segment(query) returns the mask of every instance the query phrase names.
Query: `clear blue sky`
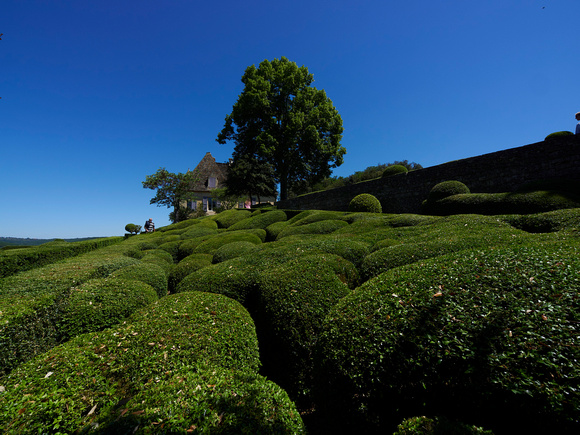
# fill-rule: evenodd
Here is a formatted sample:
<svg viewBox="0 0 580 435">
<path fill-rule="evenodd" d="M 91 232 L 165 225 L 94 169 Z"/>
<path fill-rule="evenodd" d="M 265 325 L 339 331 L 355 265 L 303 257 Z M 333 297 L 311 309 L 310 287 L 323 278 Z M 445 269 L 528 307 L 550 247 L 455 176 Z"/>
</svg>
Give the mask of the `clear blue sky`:
<svg viewBox="0 0 580 435">
<path fill-rule="evenodd" d="M 324 89 L 343 118 L 345 161 L 333 174 L 345 176 L 372 165 L 406 159 L 427 167 L 458 159 L 537 142 L 551 132 L 575 129 L 574 114 L 580 110 L 580 52 L 579 39 L 580 0 L 397 0 L 296 0 L 289 2 L 259 0 L 207 2 L 188 0 L 35 0 L 2 0 L 0 7 L 0 137 L 0 236 L 47 238 L 122 235 L 127 222 L 141 224 L 151 216 L 158 226 L 169 224 L 168 209 L 148 204 L 154 192 L 142 188 L 141 182 L 161 166 L 174 173 L 193 169 L 207 151 L 223 163 L 231 156 L 233 144 L 221 145 L 214 141 L 243 86 L 240 79 L 247 66 L 283 56 L 307 68 L 315 77 L 314 87 Z"/>
</svg>

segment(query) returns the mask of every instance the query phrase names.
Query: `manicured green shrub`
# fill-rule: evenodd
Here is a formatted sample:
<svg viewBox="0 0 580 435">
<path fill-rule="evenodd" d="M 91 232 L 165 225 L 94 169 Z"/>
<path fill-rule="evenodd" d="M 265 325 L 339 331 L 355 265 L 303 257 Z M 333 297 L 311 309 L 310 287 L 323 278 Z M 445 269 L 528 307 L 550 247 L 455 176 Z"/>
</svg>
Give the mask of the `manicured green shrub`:
<svg viewBox="0 0 580 435">
<path fill-rule="evenodd" d="M 252 213 L 252 217 L 244 219 L 232 225 L 227 229 L 231 230 L 254 229 L 258 228 L 263 229 L 274 223 L 287 220 L 286 214 L 281 210 L 274 210 L 261 213 L 259 209 L 255 215 L 256 212 Z"/>
<path fill-rule="evenodd" d="M 263 404 L 247 402 L 255 385 L 256 377 L 248 377 L 248 390 L 238 387 L 245 372 L 255 373 L 259 366 L 258 345 L 252 320 L 245 309 L 237 302 L 219 295 L 204 293 L 184 293 L 166 297 L 135 314 L 127 323 L 96 333 L 82 335 L 17 368 L 9 377 L 3 378 L 4 392 L 0 393 L 0 428 L 3 433 L 76 433 L 98 431 L 95 424 L 114 421 L 118 416 L 125 416 L 123 405 L 140 393 L 145 401 L 166 398 L 167 412 L 162 418 L 177 424 L 171 413 L 179 404 L 180 389 L 186 388 L 179 378 L 195 380 L 205 379 L 225 382 L 205 385 L 197 390 L 197 384 L 187 387 L 187 395 L 194 413 L 201 407 L 209 411 L 219 396 L 236 397 L 236 388 L 241 393 L 247 392 L 249 397 L 239 397 L 237 402 L 256 419 L 258 414 L 264 414 L 263 423 L 289 419 L 298 424 L 294 409 L 273 383 L 259 381 L 260 396 L 265 399 L 264 392 L 269 390 L 283 401 L 278 408 L 269 401 Z M 199 432 L 209 433 L 215 421 L 200 420 Z M 234 381 L 235 375 L 223 374 L 222 370 L 240 370 L 241 379 Z M 190 396 L 191 390 L 200 392 L 200 403 Z M 169 383 L 179 388 L 163 392 Z M 190 377 L 195 373 L 205 373 L 200 378 Z M 208 371 L 195 370 L 201 365 L 207 367 Z M 232 412 L 225 403 L 221 411 Z M 158 382 L 161 388 L 157 391 L 151 390 Z M 133 415 L 144 414 L 139 409 Z M 229 414 L 223 418 L 231 421 Z M 187 416 L 188 409 L 181 409 Z M 137 406 L 134 401 L 128 406 Z"/>
<path fill-rule="evenodd" d="M 239 210 L 233 209 L 231 210 L 227 210 L 222 212 L 218 214 L 215 220 L 219 228 L 228 228 L 234 224 L 246 218 L 250 217 L 251 213 L 249 210 Z"/>
<path fill-rule="evenodd" d="M 559 131 L 550 134 L 546 136 L 545 141 L 557 140 L 557 139 L 574 137 L 574 133 L 570 131 Z"/>
<path fill-rule="evenodd" d="M 179 248 L 183 241 L 183 240 L 179 239 L 174 241 L 163 243 L 159 245 L 158 249 L 163 250 L 167 252 L 171 255 L 172 259 L 172 262 L 178 262 L 180 258 L 179 257 Z"/>
<path fill-rule="evenodd" d="M 339 256 L 352 263 L 358 268 L 363 259 L 369 254 L 369 244 L 355 239 L 343 237 L 338 237 L 333 234 L 324 236 L 304 238 L 295 242 L 291 245 L 306 252 L 316 250 L 330 254 L 334 254 Z M 350 286 L 356 281 L 349 281 Z"/>
<path fill-rule="evenodd" d="M 492 431 L 483 429 L 483 428 L 455 421 L 451 421 L 443 417 L 438 417 L 430 418 L 423 416 L 419 417 L 413 417 L 405 419 L 402 423 L 397 426 L 397 431 L 392 435 L 476 435 L 478 434 L 493 435 Z"/>
<path fill-rule="evenodd" d="M 211 265 L 213 256 L 210 254 L 192 254 L 179 262 L 171 271 L 168 277 L 168 288 L 171 293 L 175 293 L 177 286 L 181 281 L 184 278 L 188 275 L 200 269 Z"/>
<path fill-rule="evenodd" d="M 497 216 L 501 220 L 508 223 L 514 227 L 530 233 L 547 233 L 565 230 L 577 230 L 580 226 L 580 208 L 573 209 L 563 209 L 544 213 L 525 215 L 513 215 Z"/>
<path fill-rule="evenodd" d="M 469 188 L 463 183 L 459 181 L 454 180 L 450 180 L 439 183 L 434 186 L 429 193 L 427 199 L 428 203 L 432 203 L 451 196 L 461 194 L 469 194 L 470 192 Z"/>
<path fill-rule="evenodd" d="M 84 333 L 99 331 L 119 323 L 127 318 L 138 309 L 150 304 L 157 299 L 157 294 L 154 288 L 143 282 L 130 279 L 118 278 L 94 279 L 71 289 L 71 294 L 63 308 L 63 314 L 59 329 L 64 340 L 71 338 Z"/>
<path fill-rule="evenodd" d="M 342 220 L 347 214 L 343 212 L 331 211 L 319 211 L 315 210 L 308 213 L 302 213 L 297 217 L 301 216 L 301 219 L 294 219 L 291 223 L 289 220 L 289 225 L 298 226 L 310 224 L 321 221 L 328 220 Z"/>
<path fill-rule="evenodd" d="M 279 233 L 285 228 L 289 225 L 289 221 L 280 221 L 282 222 L 277 222 L 270 225 L 265 229 L 266 233 L 266 240 L 269 241 L 275 241 Z"/>
<path fill-rule="evenodd" d="M 15 250 L 6 250 L 0 251 L 0 278 L 6 277 L 16 273 L 44 266 L 58 261 L 85 253 L 114 244 L 119 243 L 123 240 L 122 237 L 111 237 L 71 243 L 60 241 L 48 242 L 42 245 Z"/>
<path fill-rule="evenodd" d="M 382 213 L 382 207 L 379 200 L 375 197 L 373 195 L 364 193 L 356 196 L 350 201 L 348 208 L 348 212 L 359 212 L 378 213 Z"/>
<path fill-rule="evenodd" d="M 190 274 L 183 278 L 176 288 L 176 293 L 189 292 L 207 292 L 219 294 L 226 296 L 241 303 L 252 312 L 256 308 L 252 305 L 256 299 L 257 289 L 257 280 L 260 275 L 261 271 L 247 263 L 243 258 L 238 257 L 233 259 L 198 270 Z"/>
<path fill-rule="evenodd" d="M 348 226 L 347 222 L 340 220 L 322 220 L 324 221 L 319 221 L 308 224 L 300 225 L 296 224 L 285 228 L 277 235 L 277 241 L 285 237 L 293 235 L 316 234 L 330 234 L 343 227 Z"/>
<path fill-rule="evenodd" d="M 161 266 L 154 264 L 141 263 L 139 264 L 131 265 L 120 269 L 114 272 L 110 276 L 110 278 L 118 278 L 141 281 L 151 286 L 156 292 L 159 298 L 166 296 L 168 289 L 168 278 L 165 271 Z"/>
<path fill-rule="evenodd" d="M 256 244 L 249 241 L 239 241 L 226 244 L 218 248 L 214 253 L 212 263 L 220 263 L 224 261 L 244 255 L 248 253 L 256 248 Z"/>
<path fill-rule="evenodd" d="M 217 250 L 219 248 L 230 243 L 235 242 L 246 241 L 258 245 L 262 243 L 261 239 L 257 235 L 250 233 L 239 231 L 231 232 L 222 233 L 203 242 L 196 246 L 192 253 L 209 253 L 214 254 Z"/>
<path fill-rule="evenodd" d="M 384 171 L 383 170 L 382 177 L 387 177 L 403 173 L 407 173 L 409 171 L 408 170 L 405 166 L 401 165 L 390 165 L 392 166 L 388 166 Z"/>
<path fill-rule="evenodd" d="M 148 384 L 117 411 L 98 422 L 101 433 L 160 433 L 160 426 L 163 433 L 186 433 L 193 432 L 217 434 L 296 434 L 305 432 L 305 427 L 294 404 L 280 387 L 251 371 L 229 370 L 211 366 L 198 368 L 186 368 L 176 373 L 169 372 Z"/>
<path fill-rule="evenodd" d="M 529 214 L 540 213 L 554 210 L 580 207 L 580 202 L 565 195 L 552 192 L 548 192 L 536 191 L 538 192 L 522 193 L 471 194 L 457 195 L 440 200 L 435 203 L 429 204 L 427 211 L 431 214 L 441 215 L 464 214 L 479 214 L 488 215 L 511 214 Z"/>
<path fill-rule="evenodd" d="M 141 230 L 142 227 L 140 225 L 132 224 L 134 223 L 130 223 L 125 226 L 125 231 L 126 231 L 131 234 L 138 234 Z"/>
<path fill-rule="evenodd" d="M 256 312 L 252 312 L 259 338 L 263 368 L 263 374 L 284 388 L 295 401 L 304 404 L 310 400 L 309 395 L 312 382 L 312 351 L 317 339 L 324 318 L 330 309 L 343 297 L 349 293 L 348 287 L 337 274 L 339 268 L 347 274 L 347 261 L 331 254 L 320 254 L 300 257 L 283 265 L 262 271 L 258 278 L 258 299 Z"/>
<path fill-rule="evenodd" d="M 208 228 L 208 226 L 195 225 L 182 234 L 182 238 L 185 239 L 197 238 L 202 236 L 213 235 L 218 234 L 217 228 Z"/>
<path fill-rule="evenodd" d="M 396 268 L 371 280 L 341 300 L 326 317 L 315 356 L 317 401 L 328 421 L 340 421 L 342 429 L 351 424 L 360 432 L 383 431 L 407 415 L 440 415 L 464 421 L 477 421 L 483 426 L 502 433 L 575 433 L 580 427 L 578 409 L 580 402 L 575 380 L 580 377 L 580 351 L 576 345 L 580 306 L 578 273 L 580 269 L 580 259 L 577 248 L 539 245 L 463 252 Z"/>
</svg>

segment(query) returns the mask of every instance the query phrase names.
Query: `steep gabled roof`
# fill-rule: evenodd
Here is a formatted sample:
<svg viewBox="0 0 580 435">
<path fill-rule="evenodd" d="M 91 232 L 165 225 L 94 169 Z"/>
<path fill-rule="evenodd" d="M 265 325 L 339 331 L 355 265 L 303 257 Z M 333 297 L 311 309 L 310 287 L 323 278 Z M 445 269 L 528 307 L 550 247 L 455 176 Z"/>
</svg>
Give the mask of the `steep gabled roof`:
<svg viewBox="0 0 580 435">
<path fill-rule="evenodd" d="M 209 192 L 211 189 L 208 182 L 210 178 L 215 178 L 217 181 L 217 187 L 221 187 L 227 178 L 227 170 L 230 164 L 226 163 L 217 163 L 215 159 L 208 151 L 193 171 L 198 174 L 198 180 L 194 185 L 192 189 L 194 191 L 205 191 Z"/>
</svg>

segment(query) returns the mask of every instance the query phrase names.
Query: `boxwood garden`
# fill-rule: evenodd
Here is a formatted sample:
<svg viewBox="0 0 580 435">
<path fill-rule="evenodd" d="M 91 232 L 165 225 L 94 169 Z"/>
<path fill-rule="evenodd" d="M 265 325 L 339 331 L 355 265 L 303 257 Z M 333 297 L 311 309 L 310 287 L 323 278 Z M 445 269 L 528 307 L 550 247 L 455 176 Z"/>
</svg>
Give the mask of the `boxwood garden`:
<svg viewBox="0 0 580 435">
<path fill-rule="evenodd" d="M 156 233 L 101 240 L 90 249 L 51 257 L 23 252 L 27 261 L 5 260 L 9 267 L 0 280 L 0 430 L 4 433 L 399 433 L 578 433 L 580 429 L 580 232 L 580 208 L 527 214 L 429 216 L 350 212 L 263 210 L 233 210 L 160 228 Z"/>
</svg>

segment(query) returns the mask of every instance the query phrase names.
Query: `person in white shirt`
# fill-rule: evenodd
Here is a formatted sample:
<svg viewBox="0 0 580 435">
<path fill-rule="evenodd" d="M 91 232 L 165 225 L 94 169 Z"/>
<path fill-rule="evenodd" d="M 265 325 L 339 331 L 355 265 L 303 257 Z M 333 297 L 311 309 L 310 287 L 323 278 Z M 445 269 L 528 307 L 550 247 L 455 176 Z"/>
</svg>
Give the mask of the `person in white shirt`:
<svg viewBox="0 0 580 435">
<path fill-rule="evenodd" d="M 579 121 L 576 127 L 575 134 L 578 136 L 580 136 L 580 112 L 579 112 L 575 114 L 575 119 Z"/>
</svg>

